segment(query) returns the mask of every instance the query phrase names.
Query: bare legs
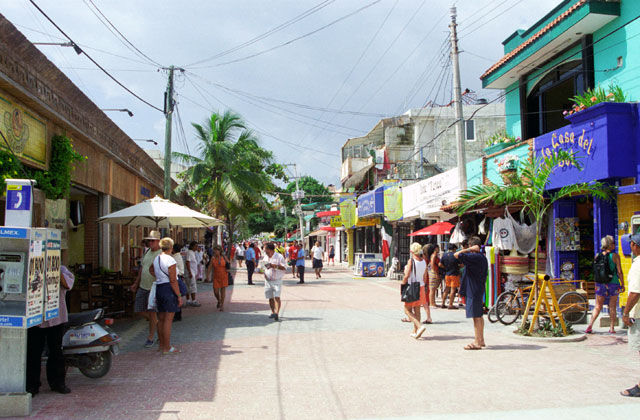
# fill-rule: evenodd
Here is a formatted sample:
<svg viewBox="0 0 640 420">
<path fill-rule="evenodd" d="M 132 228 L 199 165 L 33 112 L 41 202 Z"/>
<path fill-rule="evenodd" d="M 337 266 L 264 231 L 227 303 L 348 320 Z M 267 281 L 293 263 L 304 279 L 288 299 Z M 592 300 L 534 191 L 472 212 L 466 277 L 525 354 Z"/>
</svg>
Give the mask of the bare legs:
<svg viewBox="0 0 640 420">
<path fill-rule="evenodd" d="M 605 297 L 603 296 L 596 296 L 596 302 L 595 307 L 592 314 L 591 320 L 586 330 L 588 332 L 592 330 L 593 325 L 597 319 L 604 305 Z"/>
<path fill-rule="evenodd" d="M 473 318 L 475 339 L 474 342 L 475 346 L 484 347 L 486 346 L 484 338 L 484 317 L 476 317 L 478 318 Z"/>
<path fill-rule="evenodd" d="M 281 301 L 279 297 L 274 297 L 276 298 L 271 298 L 269 299 L 269 303 L 272 313 L 278 315 L 281 305 Z"/>
<path fill-rule="evenodd" d="M 167 352 L 171 349 L 170 340 L 172 321 L 174 316 L 174 312 L 159 312 L 158 315 L 158 328 L 159 348 L 163 353 Z"/>
<path fill-rule="evenodd" d="M 147 312 L 142 312 L 139 314 L 149 321 L 149 331 L 148 340 L 153 341 L 156 333 L 156 331 L 158 322 L 157 313 L 155 312 L 149 311 L 145 311 Z"/>
<path fill-rule="evenodd" d="M 610 327 L 609 331 L 610 333 L 614 333 L 615 331 L 615 327 L 617 319 L 617 305 L 618 297 L 617 295 L 615 296 L 611 296 L 609 300 L 609 305 Z"/>
<path fill-rule="evenodd" d="M 404 309 L 405 313 L 407 317 L 413 324 L 414 328 L 413 332 L 416 333 L 421 326 L 420 321 L 420 306 L 412 307 L 407 307 L 405 304 Z"/>
<path fill-rule="evenodd" d="M 221 312 L 223 311 L 226 294 L 226 289 L 227 288 L 224 287 L 220 288 L 214 288 L 214 293 L 218 303 L 217 306 Z"/>
<path fill-rule="evenodd" d="M 449 296 L 449 302 L 448 307 L 449 309 L 453 309 L 454 308 L 453 304 L 456 296 L 457 290 L 458 289 L 454 287 L 450 287 Z M 444 298 L 443 300 L 443 305 L 444 303 Z"/>
</svg>

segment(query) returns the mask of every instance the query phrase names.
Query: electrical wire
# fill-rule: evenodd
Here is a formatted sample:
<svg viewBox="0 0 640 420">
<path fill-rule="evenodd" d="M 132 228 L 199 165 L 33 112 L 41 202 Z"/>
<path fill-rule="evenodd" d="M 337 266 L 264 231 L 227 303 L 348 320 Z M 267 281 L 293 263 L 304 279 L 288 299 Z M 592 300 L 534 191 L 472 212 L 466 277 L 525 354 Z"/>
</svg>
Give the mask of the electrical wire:
<svg viewBox="0 0 640 420">
<path fill-rule="evenodd" d="M 299 40 L 306 38 L 334 25 L 359 13 L 373 6 L 382 0 L 376 0 L 329 23 L 309 32 L 278 45 L 256 53 L 232 60 L 216 64 L 212 66 L 194 67 L 192 68 L 207 68 L 221 66 L 235 63 L 249 59 L 254 58 L 291 44 Z"/>
<path fill-rule="evenodd" d="M 108 30 L 127 48 L 136 54 L 145 59 L 149 61 L 150 63 L 159 67 L 166 67 L 154 60 L 144 53 L 132 43 L 128 39 L 102 12 L 92 0 L 83 0 L 85 4 L 89 9 Z"/>
<path fill-rule="evenodd" d="M 480 25 L 466 32 L 462 32 L 462 34 L 457 38 L 461 39 L 465 38 L 496 19 L 515 7 L 516 6 L 523 2 L 525 0 L 518 0 L 518 1 L 500 13 L 489 19 L 485 21 Z"/>
<path fill-rule="evenodd" d="M 152 108 L 164 113 L 164 110 L 156 106 L 145 100 L 139 96 L 117 79 L 107 71 L 89 55 L 83 49 L 82 53 L 95 65 L 103 71 L 107 76 L 133 96 L 140 101 L 145 104 Z M 68 41 L 77 46 L 77 45 L 56 23 L 36 4 L 34 0 L 29 0 L 36 9 L 61 33 L 68 39 Z"/>
<path fill-rule="evenodd" d="M 298 22 L 326 7 L 336 0 L 325 0 L 291 19 L 257 36 L 243 43 L 204 59 L 190 63 L 182 67 L 187 67 L 196 66 L 232 53 L 253 44 Z"/>
</svg>

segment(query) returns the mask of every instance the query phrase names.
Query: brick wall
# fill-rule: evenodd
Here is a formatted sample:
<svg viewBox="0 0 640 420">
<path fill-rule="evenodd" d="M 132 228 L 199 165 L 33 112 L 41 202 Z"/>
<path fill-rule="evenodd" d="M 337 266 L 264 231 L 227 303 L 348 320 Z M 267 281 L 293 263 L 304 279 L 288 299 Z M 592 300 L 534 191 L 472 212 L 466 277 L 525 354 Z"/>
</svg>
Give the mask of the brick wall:
<svg viewBox="0 0 640 420">
<path fill-rule="evenodd" d="M 98 251 L 99 247 L 98 222 L 97 223 L 99 204 L 99 196 L 87 195 L 85 199 L 85 207 L 84 211 L 85 221 L 85 247 L 84 251 L 85 259 L 85 263 L 91 264 L 95 270 L 99 267 L 99 255 Z"/>
</svg>

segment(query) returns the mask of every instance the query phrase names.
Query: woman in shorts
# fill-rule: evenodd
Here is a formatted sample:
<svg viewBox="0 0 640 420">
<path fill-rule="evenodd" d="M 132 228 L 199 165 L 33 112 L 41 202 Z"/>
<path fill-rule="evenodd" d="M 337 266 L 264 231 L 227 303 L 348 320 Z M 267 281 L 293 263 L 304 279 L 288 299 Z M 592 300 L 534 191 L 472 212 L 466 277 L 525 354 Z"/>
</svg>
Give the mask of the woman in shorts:
<svg viewBox="0 0 640 420">
<path fill-rule="evenodd" d="M 177 277 L 177 271 L 176 260 L 172 257 L 174 241 L 167 237 L 160 240 L 159 244 L 162 251 L 154 260 L 152 265 L 149 268 L 149 272 L 156 278 L 155 283 L 156 290 L 155 294 L 158 317 L 157 331 L 159 340 L 159 350 L 164 355 L 178 353 L 181 351 L 170 345 L 171 326 L 175 313 L 179 311 L 182 303 Z"/>
<path fill-rule="evenodd" d="M 427 294 L 425 288 L 425 283 L 428 279 L 427 274 L 427 266 L 426 262 L 423 258 L 423 253 L 422 246 L 417 243 L 413 243 L 410 247 L 411 257 L 405 268 L 404 276 L 402 284 L 410 284 L 416 282 L 420 282 L 420 300 L 413 302 L 404 302 L 404 310 L 407 317 L 413 324 L 413 331 L 410 336 L 417 339 L 420 338 L 427 328 L 420 324 L 420 307 L 427 304 Z"/>
<path fill-rule="evenodd" d="M 440 261 L 439 256 L 439 245 L 427 244 L 423 249 L 425 259 L 428 265 L 429 291 L 429 304 L 433 307 L 437 307 L 435 297 L 437 289 L 441 286 L 442 280 L 439 274 L 439 265 Z"/>
<path fill-rule="evenodd" d="M 606 258 L 614 278 L 608 283 L 596 283 L 595 296 L 596 294 L 596 304 L 592 314 L 591 320 L 585 332 L 589 334 L 593 332 L 592 328 L 600 313 L 606 301 L 608 301 L 610 320 L 610 324 L 609 333 L 615 333 L 616 315 L 618 300 L 618 295 L 625 290 L 624 285 L 624 278 L 619 255 L 614 252 L 615 248 L 614 239 L 610 234 L 601 239 L 601 252 Z"/>
</svg>

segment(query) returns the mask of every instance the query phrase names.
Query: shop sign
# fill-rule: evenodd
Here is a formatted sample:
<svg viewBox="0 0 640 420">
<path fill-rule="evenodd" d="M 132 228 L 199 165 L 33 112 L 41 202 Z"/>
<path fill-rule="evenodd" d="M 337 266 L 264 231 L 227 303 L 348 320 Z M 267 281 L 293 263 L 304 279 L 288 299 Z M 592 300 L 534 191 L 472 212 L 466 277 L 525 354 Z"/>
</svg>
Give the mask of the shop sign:
<svg viewBox="0 0 640 420">
<path fill-rule="evenodd" d="M 459 193 L 459 181 L 457 167 L 447 171 L 408 186 L 402 188 L 402 198 L 403 218 L 417 217 L 421 214 L 437 213 L 443 205 L 447 205 L 458 199 Z"/>
<path fill-rule="evenodd" d="M 547 189 L 554 189 L 573 184 L 617 177 L 627 177 L 636 175 L 635 143 L 638 141 L 633 128 L 637 121 L 637 117 L 633 111 L 637 104 L 624 104 L 604 103 L 593 106 L 574 115 L 570 119 L 575 123 L 534 138 L 535 157 L 539 159 L 553 155 L 555 151 L 564 150 L 575 154 L 577 160 L 582 167 L 582 171 L 567 161 L 562 161 L 551 175 Z"/>
<path fill-rule="evenodd" d="M 403 216 L 402 197 L 402 190 L 399 186 L 395 185 L 396 186 L 389 186 L 385 187 L 384 192 L 384 214 L 388 221 L 394 221 L 401 220 Z"/>
<path fill-rule="evenodd" d="M 358 198 L 358 217 L 362 217 L 377 214 L 384 214 L 384 195 L 383 191 L 384 187 L 380 187 L 375 190 L 361 195 Z"/>
<path fill-rule="evenodd" d="M 57 229 L 61 231 L 61 249 L 68 249 L 68 231 L 67 200 L 64 199 L 56 200 L 45 199 L 45 227 L 53 229 Z"/>
<path fill-rule="evenodd" d="M 345 228 L 349 229 L 353 228 L 356 222 L 356 207 L 354 199 L 344 199 L 340 204 L 340 214 L 343 224 Z"/>
<path fill-rule="evenodd" d="M 365 218 L 367 219 L 358 218 L 356 223 L 356 227 L 368 227 L 375 226 L 379 224 L 380 224 L 380 219 L 377 217 L 373 218 Z"/>
<path fill-rule="evenodd" d="M 330 226 L 336 228 L 342 227 L 343 226 L 343 222 L 341 216 L 339 215 L 335 215 L 337 216 L 331 216 L 330 221 Z"/>
<path fill-rule="evenodd" d="M 10 148 L 13 153 L 23 160 L 31 163 L 41 168 L 47 168 L 47 155 L 46 124 L 21 107 L 0 96 L 0 125 L 9 145 L 5 144 L 4 141 L 0 142 L 0 147 L 7 150 Z"/>
</svg>

